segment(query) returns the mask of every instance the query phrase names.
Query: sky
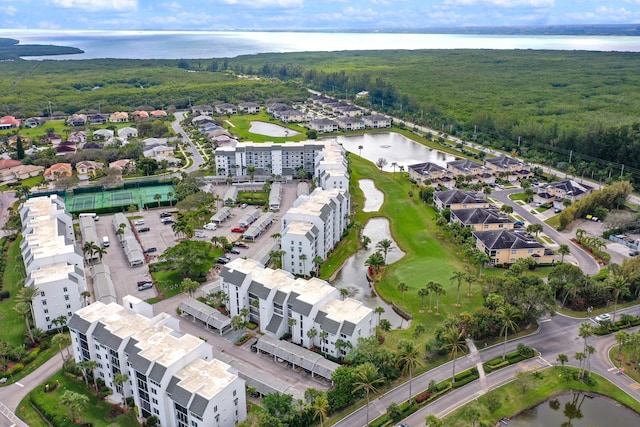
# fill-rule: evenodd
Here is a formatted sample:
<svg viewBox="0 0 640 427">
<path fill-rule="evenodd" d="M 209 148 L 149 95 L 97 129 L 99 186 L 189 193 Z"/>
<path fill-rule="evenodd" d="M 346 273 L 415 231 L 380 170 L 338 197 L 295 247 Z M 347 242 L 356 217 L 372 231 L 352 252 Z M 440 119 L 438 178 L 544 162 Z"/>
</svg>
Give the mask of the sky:
<svg viewBox="0 0 640 427">
<path fill-rule="evenodd" d="M 167 30 L 292 29 L 389 29 L 470 26 L 574 25 L 579 24 L 627 24 L 640 23 L 640 0 L 173 0 L 0 0 L 0 29 L 86 30 L 140 30 L 144 29 Z"/>
</svg>

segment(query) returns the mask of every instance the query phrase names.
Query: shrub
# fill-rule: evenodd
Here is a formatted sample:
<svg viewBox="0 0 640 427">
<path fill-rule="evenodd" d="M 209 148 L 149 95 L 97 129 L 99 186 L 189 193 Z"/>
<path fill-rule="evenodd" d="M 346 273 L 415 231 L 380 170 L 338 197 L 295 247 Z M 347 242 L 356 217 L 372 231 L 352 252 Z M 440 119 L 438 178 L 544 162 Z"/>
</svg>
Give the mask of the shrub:
<svg viewBox="0 0 640 427">
<path fill-rule="evenodd" d="M 453 384 L 453 388 L 458 388 L 463 386 L 479 378 L 479 376 L 477 375 L 473 375 L 464 378 L 458 381 L 458 380 Z"/>
<path fill-rule="evenodd" d="M 20 363 L 16 363 L 16 364 L 6 371 L 5 371 L 4 375 L 6 376 L 10 376 L 19 372 L 23 370 L 24 368 L 24 364 Z"/>
<path fill-rule="evenodd" d="M 428 390 L 425 391 L 419 394 L 414 398 L 417 403 L 421 403 L 426 400 L 431 396 L 431 392 Z"/>
<path fill-rule="evenodd" d="M 0 300 L 2 300 L 10 298 L 10 292 L 7 290 L 1 290 L 0 293 Z"/>
</svg>

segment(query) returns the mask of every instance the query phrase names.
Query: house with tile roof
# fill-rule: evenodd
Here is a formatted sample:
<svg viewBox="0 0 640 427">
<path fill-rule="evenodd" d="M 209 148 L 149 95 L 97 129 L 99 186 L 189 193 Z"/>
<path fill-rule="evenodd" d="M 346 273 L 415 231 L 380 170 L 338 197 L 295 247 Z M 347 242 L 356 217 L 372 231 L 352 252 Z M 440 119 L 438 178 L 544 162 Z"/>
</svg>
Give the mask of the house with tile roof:
<svg viewBox="0 0 640 427">
<path fill-rule="evenodd" d="M 489 171 L 495 176 L 500 177 L 503 175 L 510 181 L 514 181 L 522 179 L 534 177 L 532 172 L 522 161 L 506 156 L 499 156 L 497 157 L 485 159 L 484 165 L 488 171 Z"/>
<path fill-rule="evenodd" d="M 563 180 L 560 181 L 538 186 L 538 192 L 534 196 L 534 203 L 541 204 L 552 203 L 555 209 L 565 209 L 565 199 L 569 200 L 572 204 L 589 194 L 593 191 L 593 187 L 588 185 L 571 180 Z"/>
<path fill-rule="evenodd" d="M 471 233 L 476 240 L 476 248 L 489 256 L 491 265 L 502 265 L 515 263 L 518 259 L 530 258 L 534 260 L 539 264 L 553 263 L 553 252 L 541 244 L 531 235 L 521 230 L 510 229 L 510 230 L 474 231 Z"/>
<path fill-rule="evenodd" d="M 109 117 L 109 122 L 115 123 L 119 123 L 128 122 L 129 120 L 129 116 L 127 112 L 113 112 Z"/>
<path fill-rule="evenodd" d="M 482 194 L 476 192 L 456 189 L 452 189 L 450 190 L 434 192 L 434 205 L 440 210 L 447 208 L 452 210 L 457 209 L 480 208 L 488 208 L 492 205 L 486 200 Z"/>
<path fill-rule="evenodd" d="M 51 166 L 44 171 L 44 175 L 45 180 L 52 182 L 52 181 L 56 181 L 61 178 L 67 177 L 71 177 L 73 175 L 73 171 L 72 167 L 70 163 L 56 163 Z"/>
<path fill-rule="evenodd" d="M 20 127 L 21 121 L 22 120 L 17 119 L 13 116 L 7 115 L 8 116 L 4 116 L 0 117 L 0 130 L 4 130 L 9 129 L 16 128 Z"/>
<path fill-rule="evenodd" d="M 260 106 L 258 103 L 252 102 L 243 102 L 238 105 L 239 110 L 244 113 L 247 114 L 258 114 L 260 111 Z"/>
<path fill-rule="evenodd" d="M 425 162 L 407 166 L 408 176 L 423 186 L 428 181 L 429 185 L 440 186 L 451 189 L 455 187 L 455 181 L 453 178 L 453 174 L 445 168 L 437 164 L 430 162 Z"/>
</svg>

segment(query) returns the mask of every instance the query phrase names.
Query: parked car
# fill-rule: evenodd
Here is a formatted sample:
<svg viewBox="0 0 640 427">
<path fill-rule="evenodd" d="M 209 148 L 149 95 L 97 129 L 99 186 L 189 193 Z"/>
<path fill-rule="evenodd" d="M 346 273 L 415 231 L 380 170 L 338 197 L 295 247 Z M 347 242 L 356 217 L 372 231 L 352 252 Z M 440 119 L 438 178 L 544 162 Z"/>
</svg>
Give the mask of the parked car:
<svg viewBox="0 0 640 427">
<path fill-rule="evenodd" d="M 232 228 L 231 231 L 235 233 L 244 233 L 245 229 L 240 227 L 234 227 L 236 228 Z"/>
<path fill-rule="evenodd" d="M 138 233 L 149 232 L 150 230 L 150 228 L 148 227 L 140 227 L 136 229 Z"/>
<path fill-rule="evenodd" d="M 516 221 L 515 220 L 514 225 L 520 227 L 522 227 L 526 224 L 522 221 Z"/>
<path fill-rule="evenodd" d="M 249 245 L 243 242 L 235 242 L 234 245 L 234 247 L 237 247 L 245 249 L 249 248 Z"/>
<path fill-rule="evenodd" d="M 138 285 L 138 290 L 141 291 L 149 289 L 153 287 L 153 283 L 152 282 L 148 282 L 141 285 Z"/>
<path fill-rule="evenodd" d="M 215 230 L 217 229 L 217 225 L 214 223 L 206 223 L 203 228 L 206 230 Z"/>
<path fill-rule="evenodd" d="M 611 315 L 607 313 L 603 313 L 603 314 L 596 316 L 595 319 L 598 322 L 607 322 L 611 320 Z"/>
<path fill-rule="evenodd" d="M 135 226 L 143 225 L 145 224 L 145 220 L 143 219 L 137 219 L 139 220 L 135 220 L 134 223 Z"/>
<path fill-rule="evenodd" d="M 171 217 L 165 217 L 161 219 L 161 222 L 166 225 L 169 224 L 173 223 L 175 222 L 173 218 Z"/>
<path fill-rule="evenodd" d="M 155 247 L 148 247 L 150 248 L 146 248 L 144 251 L 145 254 L 155 253 L 157 250 L 157 248 Z"/>
<path fill-rule="evenodd" d="M 138 287 L 148 284 L 152 284 L 153 283 L 152 280 L 146 279 L 136 282 Z"/>
<path fill-rule="evenodd" d="M 232 254 L 240 254 L 240 251 L 236 249 L 233 248 L 228 251 L 228 252 Z"/>
<path fill-rule="evenodd" d="M 163 212 L 161 213 L 160 214 L 160 218 L 167 218 L 173 216 L 169 213 L 167 212 Z"/>
<path fill-rule="evenodd" d="M 225 256 L 222 256 L 217 259 L 216 263 L 221 264 L 226 264 L 231 261 L 230 260 L 229 258 Z"/>
</svg>

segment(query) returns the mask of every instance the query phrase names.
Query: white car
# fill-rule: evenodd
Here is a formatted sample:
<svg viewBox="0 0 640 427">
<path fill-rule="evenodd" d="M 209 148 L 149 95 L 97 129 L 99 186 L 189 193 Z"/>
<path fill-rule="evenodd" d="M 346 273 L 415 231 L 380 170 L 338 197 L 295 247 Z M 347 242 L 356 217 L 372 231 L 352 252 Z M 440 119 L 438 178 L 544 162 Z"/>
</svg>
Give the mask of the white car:
<svg viewBox="0 0 640 427">
<path fill-rule="evenodd" d="M 606 322 L 611 320 L 611 315 L 607 313 L 603 313 L 603 314 L 596 316 L 595 319 L 598 322 Z"/>
<path fill-rule="evenodd" d="M 143 225 L 145 224 L 145 220 L 143 219 L 137 219 L 139 220 L 135 220 L 134 223 L 135 226 Z"/>
<path fill-rule="evenodd" d="M 203 228 L 206 230 L 215 230 L 217 229 L 217 225 L 214 223 L 206 223 Z"/>
</svg>

